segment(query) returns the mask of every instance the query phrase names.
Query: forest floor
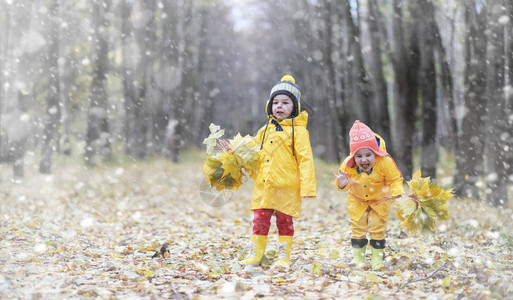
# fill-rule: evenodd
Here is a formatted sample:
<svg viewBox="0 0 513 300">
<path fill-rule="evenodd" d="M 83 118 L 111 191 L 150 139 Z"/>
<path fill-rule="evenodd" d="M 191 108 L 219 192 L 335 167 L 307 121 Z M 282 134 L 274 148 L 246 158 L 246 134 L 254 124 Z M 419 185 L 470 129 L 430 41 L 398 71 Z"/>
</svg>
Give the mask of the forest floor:
<svg viewBox="0 0 513 300">
<path fill-rule="evenodd" d="M 332 173 L 338 165 L 317 164 L 318 198 L 304 202 L 302 216 L 295 220 L 295 233 L 291 257 L 293 264 L 289 270 L 276 269 L 271 266 L 248 267 L 240 264 L 239 251 L 248 241 L 252 226 L 252 215 L 249 209 L 252 182 L 247 183 L 237 192 L 214 201 L 202 185 L 202 161 L 198 158 L 178 165 L 164 160 L 86 168 L 72 164 L 55 165 L 53 175 L 42 175 L 28 165 L 26 178 L 15 182 L 11 180 L 9 166 L 1 165 L 0 200 L 0 299 L 79 299 L 84 298 L 107 299 L 208 299 L 213 298 L 251 299 L 257 297 L 311 299 L 323 298 L 376 299 L 513 299 L 513 202 L 507 209 L 490 207 L 475 200 L 454 198 L 449 201 L 450 220 L 440 222 L 435 233 L 426 236 L 410 234 L 401 229 L 398 219 L 391 213 L 387 232 L 386 269 L 378 272 L 353 269 L 350 264 L 351 256 L 349 221 L 345 194 L 334 190 Z M 275 224 L 271 228 L 268 249 L 273 250 L 278 241 Z M 169 251 L 157 256 L 165 243 Z M 271 250 L 268 254 L 270 264 L 275 258 Z"/>
</svg>

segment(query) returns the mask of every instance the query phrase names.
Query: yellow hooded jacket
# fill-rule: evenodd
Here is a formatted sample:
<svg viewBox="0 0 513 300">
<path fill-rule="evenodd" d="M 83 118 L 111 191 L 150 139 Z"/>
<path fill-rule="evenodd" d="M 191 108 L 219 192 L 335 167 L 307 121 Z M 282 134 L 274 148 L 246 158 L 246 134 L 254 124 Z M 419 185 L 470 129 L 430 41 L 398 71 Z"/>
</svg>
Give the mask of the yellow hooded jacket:
<svg viewBox="0 0 513 300">
<path fill-rule="evenodd" d="M 403 179 L 401 174 L 392 158 L 388 156 L 376 156 L 376 161 L 370 174 L 364 172 L 358 173 L 357 166 L 351 168 L 345 167 L 350 156 L 345 159 L 340 168 L 340 170 L 347 172 L 351 182 L 342 189 L 338 186 L 337 179 L 334 184 L 339 191 L 349 191 L 348 200 L 348 206 L 350 217 L 353 221 L 358 221 L 370 205 L 380 218 L 386 221 L 392 204 L 393 200 L 385 200 L 389 197 L 392 197 L 404 194 Z"/>
<path fill-rule="evenodd" d="M 292 119 L 285 119 L 279 122 L 284 131 L 276 131 L 276 126 L 272 124 L 270 119 L 266 131 L 265 127 L 261 128 L 256 136 L 257 143 L 261 144 L 263 138 L 265 138 L 260 154 L 262 161 L 259 171 L 255 179 L 251 205 L 251 209 L 274 209 L 296 218 L 300 216 L 303 196 L 316 197 L 316 183 L 313 156 L 308 131 L 306 127 L 308 119 L 307 111 L 303 111 L 296 117 Z M 292 124 L 294 128 L 294 143 L 292 136 Z M 294 156 L 292 150 L 292 145 L 294 145 Z"/>
</svg>

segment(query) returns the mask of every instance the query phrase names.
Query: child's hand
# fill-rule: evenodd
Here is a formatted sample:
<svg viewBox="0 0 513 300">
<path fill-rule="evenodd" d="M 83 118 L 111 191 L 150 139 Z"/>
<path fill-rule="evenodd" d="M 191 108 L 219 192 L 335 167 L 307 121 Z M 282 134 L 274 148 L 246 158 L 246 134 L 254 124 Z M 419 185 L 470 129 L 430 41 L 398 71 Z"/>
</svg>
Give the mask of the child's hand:
<svg viewBox="0 0 513 300">
<path fill-rule="evenodd" d="M 339 169 L 338 173 L 334 173 L 335 176 L 337 180 L 337 185 L 338 183 L 339 188 L 343 188 L 344 187 L 348 184 L 350 180 L 347 176 L 347 172 L 340 170 Z"/>
<path fill-rule="evenodd" d="M 217 142 L 218 147 L 225 152 L 230 152 L 232 151 L 230 146 L 228 142 L 226 140 L 222 139 L 218 139 Z"/>
</svg>

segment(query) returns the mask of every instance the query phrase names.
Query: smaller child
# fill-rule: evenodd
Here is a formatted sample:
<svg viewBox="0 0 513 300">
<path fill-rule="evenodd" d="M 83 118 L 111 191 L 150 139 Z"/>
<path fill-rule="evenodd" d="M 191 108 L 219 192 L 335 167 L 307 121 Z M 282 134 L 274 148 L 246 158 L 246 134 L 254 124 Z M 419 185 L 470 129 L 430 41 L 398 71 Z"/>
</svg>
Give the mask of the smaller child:
<svg viewBox="0 0 513 300">
<path fill-rule="evenodd" d="M 348 205 L 352 235 L 351 242 L 353 249 L 353 263 L 359 268 L 363 268 L 365 264 L 365 252 L 368 241 L 366 237 L 368 232 L 370 236 L 370 243 L 372 251 L 371 266 L 373 270 L 383 269 L 383 254 L 385 246 L 385 232 L 387 225 L 387 219 L 393 200 L 404 193 L 403 178 L 394 161 L 386 151 L 385 143 L 381 137 L 373 132 L 368 126 L 356 120 L 349 133 L 350 139 L 350 154 L 343 162 L 338 172 L 334 174 L 336 178 L 335 185 L 338 190 L 348 192 Z"/>
</svg>

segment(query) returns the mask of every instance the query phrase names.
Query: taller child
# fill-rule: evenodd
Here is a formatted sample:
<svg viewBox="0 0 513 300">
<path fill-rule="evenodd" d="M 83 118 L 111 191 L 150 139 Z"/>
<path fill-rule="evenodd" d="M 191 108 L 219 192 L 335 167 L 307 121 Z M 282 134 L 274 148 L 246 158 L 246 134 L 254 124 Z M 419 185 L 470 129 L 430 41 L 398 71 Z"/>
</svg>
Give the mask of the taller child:
<svg viewBox="0 0 513 300">
<path fill-rule="evenodd" d="M 254 213 L 253 224 L 253 230 L 248 255 L 243 262 L 247 264 L 259 264 L 265 252 L 270 225 L 271 215 L 275 215 L 279 236 L 278 259 L 274 265 L 280 267 L 287 267 L 291 265 L 290 254 L 294 232 L 293 219 L 300 217 L 303 198 L 312 198 L 316 196 L 316 183 L 313 158 L 307 125 L 308 115 L 306 111 L 301 111 L 300 102 L 301 94 L 292 76 L 286 75 L 272 88 L 266 107 L 268 122 L 257 133 L 256 140 L 261 146 L 260 157 L 262 162 L 255 180 L 251 204 L 251 209 Z"/>
</svg>

